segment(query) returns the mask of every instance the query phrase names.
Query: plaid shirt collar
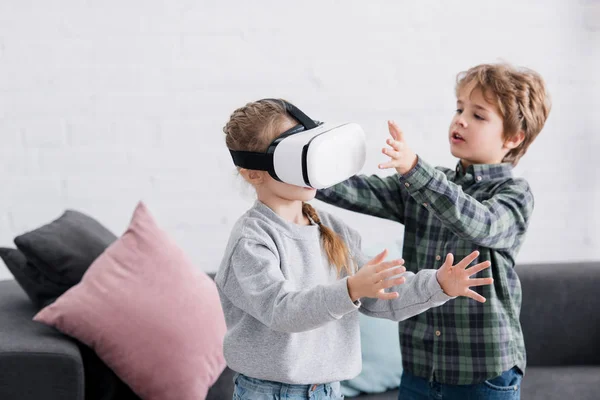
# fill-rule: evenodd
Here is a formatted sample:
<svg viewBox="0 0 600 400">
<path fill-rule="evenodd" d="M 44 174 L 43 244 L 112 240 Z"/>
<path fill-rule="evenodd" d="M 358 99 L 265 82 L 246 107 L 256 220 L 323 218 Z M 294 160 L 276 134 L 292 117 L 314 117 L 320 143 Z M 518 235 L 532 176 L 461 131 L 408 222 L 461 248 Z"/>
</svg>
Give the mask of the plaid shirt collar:
<svg viewBox="0 0 600 400">
<path fill-rule="evenodd" d="M 462 162 L 459 161 L 456 166 L 455 170 L 457 179 L 458 178 L 474 179 L 480 181 L 486 179 L 495 179 L 508 177 L 512 176 L 513 165 L 511 163 L 489 164 L 477 164 L 471 165 L 466 168 L 463 166 Z"/>
</svg>

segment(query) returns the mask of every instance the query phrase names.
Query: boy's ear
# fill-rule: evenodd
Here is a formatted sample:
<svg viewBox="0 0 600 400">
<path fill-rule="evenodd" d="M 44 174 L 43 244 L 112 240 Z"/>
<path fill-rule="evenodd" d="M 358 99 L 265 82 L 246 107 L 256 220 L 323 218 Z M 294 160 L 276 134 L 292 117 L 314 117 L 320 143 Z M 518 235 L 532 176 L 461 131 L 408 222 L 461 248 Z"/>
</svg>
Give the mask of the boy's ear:
<svg viewBox="0 0 600 400">
<path fill-rule="evenodd" d="M 518 147 L 523 141 L 525 137 L 524 133 L 521 129 L 518 133 L 509 138 L 505 140 L 504 145 L 504 147 L 510 150 L 511 150 Z"/>
<path fill-rule="evenodd" d="M 246 168 L 240 168 L 240 173 L 246 181 L 253 185 L 258 185 L 264 182 L 264 176 L 263 171 L 244 169 Z"/>
</svg>

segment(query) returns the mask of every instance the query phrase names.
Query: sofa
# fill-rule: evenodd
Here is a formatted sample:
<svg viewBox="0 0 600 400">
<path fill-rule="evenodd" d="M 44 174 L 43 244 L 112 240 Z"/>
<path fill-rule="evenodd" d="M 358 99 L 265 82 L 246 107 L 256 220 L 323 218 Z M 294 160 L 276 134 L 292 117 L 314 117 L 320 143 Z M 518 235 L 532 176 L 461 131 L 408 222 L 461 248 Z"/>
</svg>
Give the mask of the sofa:
<svg viewBox="0 0 600 400">
<path fill-rule="evenodd" d="M 529 400 L 597 399 L 600 379 L 600 298 L 596 292 L 600 286 L 600 262 L 579 263 L 534 264 L 517 266 L 523 289 L 523 303 L 521 317 L 528 357 L 528 365 L 522 388 L 522 399 Z M 56 330 L 31 320 L 36 310 L 16 281 L 0 281 L 0 400 L 89 400 L 95 396 L 90 391 L 98 377 L 89 372 L 96 366 L 90 364 L 91 358 L 84 353 L 89 350 Z M 232 399 L 233 372 L 226 368 L 209 392 L 207 399 Z M 356 399 L 371 400 L 397 399 L 397 389 L 383 393 L 359 395 Z M 113 392 L 123 394 L 113 397 L 123 400 L 137 397 L 124 385 Z"/>
</svg>

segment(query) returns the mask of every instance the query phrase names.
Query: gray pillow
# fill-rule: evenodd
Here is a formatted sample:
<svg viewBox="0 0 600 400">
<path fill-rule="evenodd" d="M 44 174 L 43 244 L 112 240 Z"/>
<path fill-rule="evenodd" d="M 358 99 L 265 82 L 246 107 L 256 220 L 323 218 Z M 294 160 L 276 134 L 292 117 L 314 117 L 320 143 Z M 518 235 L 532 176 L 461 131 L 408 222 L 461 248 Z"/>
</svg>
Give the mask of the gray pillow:
<svg viewBox="0 0 600 400">
<path fill-rule="evenodd" d="M 58 296 L 68 290 L 68 286 L 58 284 L 49 280 L 34 267 L 19 250 L 10 248 L 0 248 L 0 256 L 15 279 L 37 308 L 38 310 L 53 302 Z"/>
<path fill-rule="evenodd" d="M 45 225 L 16 237 L 14 243 L 32 265 L 44 276 L 50 281 L 61 286 L 71 287 L 80 282 L 81 278 L 95 259 L 112 243 L 116 240 L 116 236 L 97 221 L 86 214 L 73 210 L 66 210 L 59 218 Z"/>
</svg>

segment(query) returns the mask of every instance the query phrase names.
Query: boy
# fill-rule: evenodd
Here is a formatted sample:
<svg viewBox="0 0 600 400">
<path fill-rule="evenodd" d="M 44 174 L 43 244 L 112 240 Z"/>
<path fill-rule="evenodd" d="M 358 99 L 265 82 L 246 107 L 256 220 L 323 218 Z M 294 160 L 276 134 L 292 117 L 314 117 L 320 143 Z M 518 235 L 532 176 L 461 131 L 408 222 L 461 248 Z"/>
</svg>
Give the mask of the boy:
<svg viewBox="0 0 600 400">
<path fill-rule="evenodd" d="M 450 152 L 460 160 L 454 170 L 432 167 L 412 152 L 396 123 L 389 121 L 391 137 L 382 152 L 391 158 L 379 168 L 396 168 L 397 174 L 383 178 L 376 176 L 356 176 L 331 188 L 318 191 L 317 199 L 353 211 L 397 221 L 405 225 L 403 256 L 407 270 L 414 272 L 432 265 L 442 265 L 445 254 L 452 253 L 459 259 L 475 250 L 481 251 L 479 261 L 490 260 L 493 266 L 479 275 L 494 278 L 494 285 L 478 288 L 468 294 L 474 298 L 482 295 L 488 299 L 486 303 L 473 302 L 463 296 L 398 324 L 404 369 L 399 399 L 519 399 L 521 381 L 526 362 L 523 336 L 519 320 L 521 301 L 520 282 L 513 268 L 516 256 L 523 242 L 535 201 L 526 180 L 511 177 L 511 171 L 542 129 L 550 110 L 550 103 L 542 78 L 533 71 L 500 64 L 477 66 L 459 74 L 456 87 L 457 109 L 449 129 Z"/>
</svg>

